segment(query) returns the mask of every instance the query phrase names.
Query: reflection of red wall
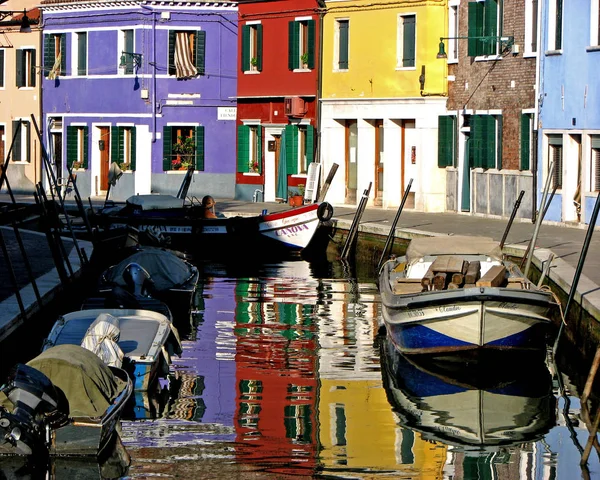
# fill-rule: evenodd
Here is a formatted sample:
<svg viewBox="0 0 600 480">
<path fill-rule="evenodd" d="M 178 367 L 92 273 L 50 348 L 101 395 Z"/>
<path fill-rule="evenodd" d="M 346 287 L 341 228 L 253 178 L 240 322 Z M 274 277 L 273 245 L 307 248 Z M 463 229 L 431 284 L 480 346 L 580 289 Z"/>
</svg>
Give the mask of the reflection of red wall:
<svg viewBox="0 0 600 480">
<path fill-rule="evenodd" d="M 238 336 L 236 351 L 236 388 L 237 398 L 235 423 L 236 427 L 236 454 L 240 462 L 259 462 L 269 466 L 269 471 L 307 475 L 312 475 L 316 466 L 317 444 L 317 428 L 316 413 L 317 405 L 316 340 L 287 340 L 276 328 L 288 326 L 269 324 L 268 328 L 271 333 L 249 334 L 245 336 Z M 310 409 L 310 434 L 307 442 L 296 442 L 291 438 L 286 438 L 285 407 L 292 405 L 308 405 Z M 244 394 L 240 389 L 241 382 L 245 380 L 262 381 L 262 393 Z M 244 413 L 243 402 L 259 406 L 261 410 L 254 417 L 255 425 L 245 426 L 240 422 L 253 416 Z M 291 384 L 305 391 L 291 394 L 288 388 Z M 239 325 L 239 327 L 254 330 L 265 325 Z"/>
</svg>

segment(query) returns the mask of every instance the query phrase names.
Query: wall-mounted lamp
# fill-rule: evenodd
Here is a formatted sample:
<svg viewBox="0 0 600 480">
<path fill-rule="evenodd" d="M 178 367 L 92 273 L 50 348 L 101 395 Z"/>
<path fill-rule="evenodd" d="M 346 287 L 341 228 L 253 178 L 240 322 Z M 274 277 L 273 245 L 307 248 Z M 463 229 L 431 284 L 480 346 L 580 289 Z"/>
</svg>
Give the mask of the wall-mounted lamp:
<svg viewBox="0 0 600 480">
<path fill-rule="evenodd" d="M 31 25 L 37 25 L 40 21 L 37 19 L 30 19 L 27 15 L 25 8 L 23 11 L 0 11 L 0 27 L 7 26 L 20 26 L 20 33 L 31 33 Z M 18 18 L 15 18 L 15 15 L 21 14 L 22 12 L 22 17 Z M 3 20 L 8 17 L 14 17 L 10 20 Z"/>
<path fill-rule="evenodd" d="M 445 50 L 444 40 L 479 40 L 479 41 L 489 45 L 497 44 L 500 43 L 501 51 L 505 51 L 513 45 L 514 41 L 514 36 L 460 36 L 458 37 L 440 37 L 439 50 L 436 56 L 439 59 L 444 59 L 448 57 Z"/>
<path fill-rule="evenodd" d="M 119 68 L 125 68 L 129 65 L 133 65 L 136 68 L 140 68 L 142 64 L 142 54 L 135 53 L 122 51 L 122 54 L 120 58 L 120 63 Z M 128 63 L 127 56 L 131 57 Z"/>
</svg>

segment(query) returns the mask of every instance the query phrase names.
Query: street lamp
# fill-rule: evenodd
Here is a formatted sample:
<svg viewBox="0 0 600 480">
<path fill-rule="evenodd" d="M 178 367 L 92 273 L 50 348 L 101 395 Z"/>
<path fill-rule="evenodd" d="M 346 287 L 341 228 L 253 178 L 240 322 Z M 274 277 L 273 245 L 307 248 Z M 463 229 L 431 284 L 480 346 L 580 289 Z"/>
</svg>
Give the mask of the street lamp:
<svg viewBox="0 0 600 480">
<path fill-rule="evenodd" d="M 142 54 L 135 53 L 131 52 L 122 51 L 122 54 L 120 58 L 120 62 L 119 67 L 122 68 L 128 67 L 127 56 L 130 56 L 134 67 L 136 68 L 140 68 L 142 64 Z"/>
<path fill-rule="evenodd" d="M 493 44 L 496 43 L 500 43 L 502 51 L 504 51 L 512 46 L 514 42 L 514 36 L 459 36 L 457 37 L 440 37 L 439 50 L 435 58 L 442 59 L 448 58 L 445 49 L 444 40 L 460 40 L 464 39 L 469 40 L 479 40 L 485 43 Z"/>
<path fill-rule="evenodd" d="M 0 27 L 9 26 L 20 26 L 20 33 L 31 33 L 31 25 L 37 25 L 40 21 L 37 19 L 29 18 L 25 9 L 22 11 L 0 11 Z M 22 17 L 17 19 L 5 20 L 7 17 L 11 17 L 17 14 L 21 14 L 22 12 Z"/>
</svg>

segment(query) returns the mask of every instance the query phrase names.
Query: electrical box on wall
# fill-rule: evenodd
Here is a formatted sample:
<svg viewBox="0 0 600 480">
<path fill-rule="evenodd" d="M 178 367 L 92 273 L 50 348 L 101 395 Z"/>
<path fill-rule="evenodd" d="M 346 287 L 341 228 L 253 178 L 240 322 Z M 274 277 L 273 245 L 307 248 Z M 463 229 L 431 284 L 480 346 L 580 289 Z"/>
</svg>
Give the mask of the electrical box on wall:
<svg viewBox="0 0 600 480">
<path fill-rule="evenodd" d="M 284 97 L 284 112 L 286 116 L 295 117 L 301 117 L 305 115 L 306 111 L 306 106 L 305 102 L 302 98 L 298 97 Z"/>
<path fill-rule="evenodd" d="M 149 97 L 149 93 L 148 89 L 143 88 L 142 90 L 141 88 L 141 98 L 144 99 L 148 99 Z"/>
</svg>

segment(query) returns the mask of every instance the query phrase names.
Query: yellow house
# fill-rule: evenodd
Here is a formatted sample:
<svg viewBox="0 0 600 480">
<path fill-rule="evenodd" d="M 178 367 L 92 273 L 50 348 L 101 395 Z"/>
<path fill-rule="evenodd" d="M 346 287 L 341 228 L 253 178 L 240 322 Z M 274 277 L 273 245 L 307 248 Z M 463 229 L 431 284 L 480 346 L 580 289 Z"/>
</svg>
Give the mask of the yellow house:
<svg viewBox="0 0 600 480">
<path fill-rule="evenodd" d="M 371 184 L 370 199 L 373 205 L 386 207 L 399 205 L 411 179 L 412 183 L 406 206 L 425 211 L 445 211 L 445 172 L 437 167 L 437 139 L 438 116 L 445 113 L 447 94 L 447 64 L 436 59 L 440 38 L 448 36 L 448 0 L 401 1 L 384 0 L 379 2 L 347 1 L 327 1 L 324 17 L 322 55 L 320 158 L 326 172 L 334 162 L 340 166 L 328 193 L 328 201 L 339 204 L 357 204 L 363 191 Z"/>
</svg>

